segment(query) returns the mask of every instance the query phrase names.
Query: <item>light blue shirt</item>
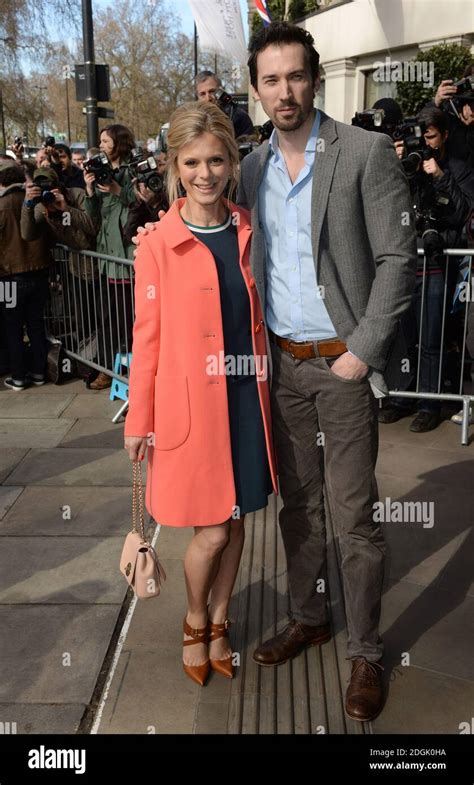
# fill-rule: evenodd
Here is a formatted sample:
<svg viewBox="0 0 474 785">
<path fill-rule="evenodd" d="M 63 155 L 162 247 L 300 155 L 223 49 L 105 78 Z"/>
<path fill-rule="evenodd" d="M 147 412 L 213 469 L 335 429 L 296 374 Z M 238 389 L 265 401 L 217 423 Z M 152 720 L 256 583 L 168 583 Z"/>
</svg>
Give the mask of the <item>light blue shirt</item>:
<svg viewBox="0 0 474 785">
<path fill-rule="evenodd" d="M 268 327 L 277 335 L 297 341 L 318 340 L 336 337 L 336 332 L 324 303 L 324 289 L 317 284 L 311 238 L 311 204 L 313 175 L 317 139 L 321 116 L 317 111 L 305 151 L 305 163 L 293 184 L 290 179 L 284 158 L 279 148 L 275 129 L 269 140 L 271 150 L 259 189 L 259 214 L 265 237 L 267 251 L 266 262 L 266 318 Z"/>
</svg>

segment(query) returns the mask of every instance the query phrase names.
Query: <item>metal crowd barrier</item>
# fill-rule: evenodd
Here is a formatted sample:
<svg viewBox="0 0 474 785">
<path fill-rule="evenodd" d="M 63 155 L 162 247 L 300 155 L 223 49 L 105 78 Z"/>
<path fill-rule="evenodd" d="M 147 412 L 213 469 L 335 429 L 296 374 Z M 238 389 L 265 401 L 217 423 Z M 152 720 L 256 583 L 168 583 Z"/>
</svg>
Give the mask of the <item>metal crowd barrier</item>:
<svg viewBox="0 0 474 785">
<path fill-rule="evenodd" d="M 393 397 L 458 402 L 462 409 L 461 440 L 462 445 L 469 445 L 469 437 L 470 410 L 474 407 L 474 399 L 471 373 L 468 379 L 465 378 L 465 368 L 471 366 L 466 361 L 466 352 L 469 316 L 469 307 L 474 289 L 472 270 L 474 249 L 443 249 L 443 254 L 447 256 L 446 272 L 444 276 L 440 343 L 438 350 L 438 371 L 437 390 L 433 392 L 423 392 L 420 388 L 421 365 L 423 360 L 424 345 L 423 340 L 423 315 L 427 309 L 427 288 L 430 284 L 427 272 L 427 259 L 422 249 L 418 249 L 418 255 L 424 257 L 420 309 L 421 313 L 420 326 L 417 338 L 416 377 L 416 386 L 414 391 L 390 391 L 389 395 Z M 462 328 L 458 359 L 459 377 L 457 383 L 452 385 L 454 392 L 442 392 L 443 380 L 443 369 L 447 355 L 445 342 L 447 319 L 457 306 L 457 316 Z M 459 264 L 454 265 L 458 278 L 454 283 L 449 273 L 450 259 L 458 257 L 469 259 L 464 266 L 462 278 L 460 278 Z M 471 393 L 463 392 L 464 382 L 471 387 Z M 452 295 L 448 299 L 448 291 Z"/>
<path fill-rule="evenodd" d="M 67 356 L 88 367 L 107 374 L 123 383 L 128 384 L 128 362 L 132 349 L 132 336 L 134 309 L 133 261 L 89 251 L 76 251 L 58 244 L 54 250 L 54 265 L 51 270 L 49 307 L 45 316 L 47 332 L 61 341 Z M 129 404 L 125 402 L 113 420 L 117 422 Z"/>
<path fill-rule="evenodd" d="M 117 355 L 127 358 L 132 350 L 132 334 L 134 307 L 133 263 L 126 259 L 103 255 L 90 251 L 74 251 L 64 246 L 56 246 L 54 266 L 51 279 L 51 297 L 49 310 L 46 316 L 48 332 L 60 340 L 68 356 L 89 367 L 106 373 L 124 383 L 128 382 L 128 365 L 115 366 Z M 458 318 L 463 323 L 459 351 L 459 378 L 451 391 L 443 391 L 443 364 L 445 356 L 445 336 L 447 317 L 453 310 L 453 301 L 448 296 L 449 289 L 448 274 L 444 276 L 443 306 L 440 345 L 437 351 L 439 357 L 437 391 L 427 393 L 420 390 L 421 363 L 423 358 L 423 318 L 420 319 L 420 327 L 416 341 L 416 389 L 403 392 L 392 390 L 388 394 L 393 397 L 458 402 L 462 409 L 461 443 L 466 446 L 469 442 L 470 409 L 474 407 L 471 376 L 465 380 L 466 356 L 466 343 L 468 331 L 469 306 L 474 285 L 472 281 L 473 249 L 448 249 L 444 251 L 448 259 L 466 257 L 469 261 L 464 266 L 463 282 L 458 281 L 457 298 Z M 423 274 L 421 292 L 421 314 L 427 306 L 426 288 L 429 283 L 429 276 Z M 128 405 L 126 401 L 115 417 L 115 422 L 122 416 Z M 471 387 L 471 392 L 463 392 L 464 382 Z M 424 257 L 424 273 L 428 261 Z M 125 279 L 129 283 L 121 283 Z"/>
</svg>

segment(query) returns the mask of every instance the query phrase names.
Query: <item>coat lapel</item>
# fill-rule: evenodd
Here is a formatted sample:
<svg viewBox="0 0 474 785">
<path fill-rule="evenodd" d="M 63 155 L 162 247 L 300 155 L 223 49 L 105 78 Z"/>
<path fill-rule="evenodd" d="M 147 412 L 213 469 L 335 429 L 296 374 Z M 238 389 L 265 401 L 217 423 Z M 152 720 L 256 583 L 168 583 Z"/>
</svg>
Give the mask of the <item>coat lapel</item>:
<svg viewBox="0 0 474 785">
<path fill-rule="evenodd" d="M 319 280 L 318 260 L 320 235 L 327 208 L 330 189 L 338 156 L 340 151 L 336 126 L 333 119 L 321 111 L 321 123 L 319 131 L 313 176 L 311 213 L 312 217 L 312 241 L 313 257 L 316 270 L 317 280 Z M 325 145 L 321 148 L 321 139 Z"/>
</svg>

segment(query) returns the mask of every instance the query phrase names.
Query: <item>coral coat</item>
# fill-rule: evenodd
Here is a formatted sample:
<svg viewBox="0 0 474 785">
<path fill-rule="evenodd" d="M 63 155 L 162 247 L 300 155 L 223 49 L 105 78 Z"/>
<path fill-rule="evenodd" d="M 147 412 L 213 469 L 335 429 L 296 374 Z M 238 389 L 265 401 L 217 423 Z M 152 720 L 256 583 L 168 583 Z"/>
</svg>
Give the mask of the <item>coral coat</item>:
<svg viewBox="0 0 474 785">
<path fill-rule="evenodd" d="M 217 268 L 212 253 L 185 225 L 178 213 L 186 199 L 178 199 L 150 234 L 141 237 L 135 263 L 135 319 L 129 393 L 129 405 L 124 435 L 149 437 L 146 507 L 156 522 L 172 526 L 202 526 L 219 524 L 231 517 L 236 503 L 232 461 L 226 378 L 223 362 L 214 375 L 208 375 L 209 356 L 224 357 L 224 342 Z M 272 439 L 269 385 L 266 372 L 266 343 L 263 316 L 249 261 L 251 230 L 248 211 L 231 203 L 233 219 L 237 226 L 240 266 L 250 301 L 253 350 L 256 360 L 256 375 L 268 457 L 274 491 L 277 493 L 277 471 Z"/>
</svg>

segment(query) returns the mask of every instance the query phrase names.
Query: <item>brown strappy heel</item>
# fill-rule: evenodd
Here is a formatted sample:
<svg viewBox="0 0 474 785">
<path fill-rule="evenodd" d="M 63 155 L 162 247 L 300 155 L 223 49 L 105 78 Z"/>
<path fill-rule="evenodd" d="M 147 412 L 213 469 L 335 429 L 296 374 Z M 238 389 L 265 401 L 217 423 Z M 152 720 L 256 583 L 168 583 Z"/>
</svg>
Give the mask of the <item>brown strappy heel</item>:
<svg viewBox="0 0 474 785">
<path fill-rule="evenodd" d="M 232 655 L 224 659 L 210 659 L 210 665 L 211 669 L 228 678 L 232 679 L 234 675 L 232 660 Z M 229 630 L 231 623 L 229 619 L 225 619 L 224 623 L 220 624 L 215 624 L 208 620 L 209 642 L 213 641 L 219 638 L 229 638 L 228 630 Z"/>
<path fill-rule="evenodd" d="M 186 675 L 201 686 L 204 686 L 208 677 L 210 669 L 210 662 L 209 659 L 201 665 L 189 665 L 183 662 L 183 667 Z M 183 646 L 193 645 L 199 643 L 208 644 L 208 627 L 199 629 L 190 627 L 185 617 L 183 624 L 183 632 L 187 635 L 192 637 L 192 640 L 183 640 Z"/>
</svg>

